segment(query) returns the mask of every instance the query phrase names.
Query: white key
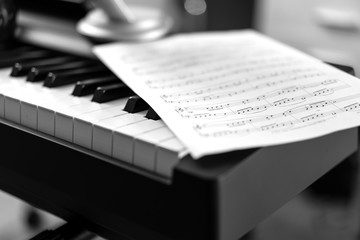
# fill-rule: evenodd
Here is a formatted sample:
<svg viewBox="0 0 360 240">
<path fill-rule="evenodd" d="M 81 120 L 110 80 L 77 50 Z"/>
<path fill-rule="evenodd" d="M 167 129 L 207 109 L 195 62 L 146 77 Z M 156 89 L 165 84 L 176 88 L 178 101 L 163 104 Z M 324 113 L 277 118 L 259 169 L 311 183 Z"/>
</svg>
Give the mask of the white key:
<svg viewBox="0 0 360 240">
<path fill-rule="evenodd" d="M 141 168 L 146 169 L 151 171 L 155 171 L 156 155 L 156 146 L 162 142 L 169 139 L 174 138 L 174 134 L 166 127 L 162 127 L 164 128 L 157 129 L 153 131 L 147 132 L 138 136 L 135 138 L 134 153 L 134 165 L 138 166 Z"/>
<path fill-rule="evenodd" d="M 6 81 L 8 79 L 11 72 L 11 68 L 3 68 L 5 69 L 0 69 L 0 81 Z"/>
<path fill-rule="evenodd" d="M 1 85 L 9 79 L 9 76 L 11 69 L 6 68 L 8 69 L 0 69 L 0 89 L 2 89 Z M 0 91 L 0 117 L 3 118 L 4 118 L 5 110 L 4 96 L 1 90 Z"/>
<path fill-rule="evenodd" d="M 111 105 L 109 104 L 101 104 L 93 102 L 91 102 L 91 99 L 87 99 L 84 103 L 71 106 L 58 110 L 55 114 L 55 136 L 62 139 L 72 142 L 73 140 L 73 133 L 74 117 L 88 113 L 111 107 Z"/>
<path fill-rule="evenodd" d="M 30 83 L 25 81 L 25 78 L 8 78 L 6 81 L 0 82 L 0 86 L 4 93 L 4 97 L 0 97 L 0 104 L 4 101 L 4 111 L 0 110 L 7 119 L 18 123 L 22 121 L 24 125 L 32 128 L 37 127 L 39 131 L 41 131 L 51 135 L 55 135 L 60 138 L 70 141 L 72 140 L 72 119 L 67 116 L 76 115 L 110 106 L 106 104 L 101 104 L 90 102 L 90 97 L 83 97 L 79 98 L 71 95 L 73 88 L 71 85 L 54 88 L 43 87 L 41 82 L 37 83 Z M 19 108 L 21 109 L 21 113 L 18 112 Z M 57 114 L 60 115 L 57 120 Z M 23 122 L 21 119 L 23 114 Z M 33 123 L 36 119 L 37 123 Z M 8 72 L 3 74 L 8 75 Z M 59 125 L 56 124 L 58 121 Z"/>
<path fill-rule="evenodd" d="M 112 151 L 113 131 L 117 128 L 138 122 L 147 120 L 145 117 L 146 111 L 133 114 L 127 114 L 103 120 L 93 125 L 93 130 L 92 149 L 106 155 L 111 156 Z"/>
<path fill-rule="evenodd" d="M 20 89 L 21 87 L 21 80 L 13 79 L 9 78 L 10 70 L 2 70 L 0 73 L 0 116 L 4 118 L 6 118 L 5 110 L 6 102 L 5 97 L 6 99 L 6 94 L 8 91 L 12 91 L 16 89 Z M 7 119 L 11 121 L 13 120 L 17 122 L 20 118 L 17 113 L 17 108 L 15 108 L 13 112 L 11 112 L 12 108 L 10 108 L 16 104 L 15 99 L 12 99 L 7 102 L 12 106 L 8 106 L 7 110 L 10 111 L 7 115 Z"/>
<path fill-rule="evenodd" d="M 174 167 L 177 163 L 187 152 L 183 145 L 177 140 L 161 120 L 155 121 L 144 118 L 146 112 L 135 114 L 130 114 L 122 110 L 126 103 L 127 99 L 123 99 L 101 104 L 91 102 L 89 97 L 75 97 L 71 95 L 74 86 L 67 86 L 55 88 L 43 87 L 41 82 L 37 83 L 26 82 L 24 78 L 17 78 L 9 77 L 10 69 L 0 70 L 0 116 L 16 123 L 53 135 L 107 155 L 136 165 L 140 167 L 157 173 L 163 176 L 171 176 Z"/>
<path fill-rule="evenodd" d="M 10 70 L 11 69 L 0 69 L 0 117 L 3 118 L 4 118 L 5 110 L 5 101 L 4 96 L 1 90 L 2 88 L 1 86 L 3 82 L 4 82 L 9 78 Z"/>
<path fill-rule="evenodd" d="M 20 105 L 20 100 L 5 96 L 4 101 L 5 106 L 4 109 L 4 118 L 15 123 L 16 123 L 20 124 L 21 118 L 20 112 L 21 114 Z"/>
<path fill-rule="evenodd" d="M 74 97 L 70 95 L 72 87 L 66 93 L 66 94 L 58 92 L 51 98 L 50 96 L 49 102 L 43 102 L 39 103 L 38 108 L 38 130 L 51 135 L 55 135 L 55 131 L 56 123 L 55 119 L 56 117 L 56 113 L 59 112 L 66 111 L 73 106 L 85 104 L 91 101 L 89 97 L 84 98 L 80 98 Z"/>
<path fill-rule="evenodd" d="M 37 130 L 38 116 L 37 111 L 38 113 L 37 102 L 40 101 L 40 100 L 42 85 L 41 83 L 29 83 L 25 82 L 25 78 L 23 83 L 22 90 L 17 93 L 7 93 L 7 95 L 19 99 L 20 109 L 20 124 L 27 127 Z"/>
<path fill-rule="evenodd" d="M 171 139 L 161 142 L 157 147 L 156 159 L 155 168 L 155 172 L 160 175 L 167 177 L 171 177 L 172 175 L 173 169 L 182 157 L 184 157 L 188 152 L 183 144 L 176 138 L 171 138 Z"/>
<path fill-rule="evenodd" d="M 42 107 L 44 109 L 49 108 L 53 109 L 60 106 L 64 107 L 69 105 L 78 103 L 77 99 L 70 99 L 68 93 L 72 88 L 70 85 L 59 89 L 49 89 L 42 86 L 42 83 L 30 83 L 25 81 L 25 79 L 10 78 L 7 82 L 0 85 L 4 98 L 4 117 L 7 119 L 17 123 L 24 123 L 25 126 L 33 128 L 38 126 L 39 119 L 37 114 L 38 106 Z M 53 135 L 53 131 L 51 132 L 45 132 Z M 50 123 L 49 118 L 45 122 Z M 35 124 L 34 120 L 38 121 Z"/>
<path fill-rule="evenodd" d="M 20 124 L 22 125 L 33 129 L 36 130 L 38 129 L 37 122 L 38 124 L 38 113 L 37 115 L 38 110 L 37 106 L 26 102 L 21 102 L 21 122 Z"/>
<path fill-rule="evenodd" d="M 74 117 L 73 142 L 79 145 L 90 149 L 92 145 L 93 127 L 94 124 L 102 120 L 122 115 L 128 114 L 128 112 L 122 111 L 127 101 L 127 97 L 126 99 L 121 99 L 118 101 L 114 101 L 110 102 L 115 106 L 84 114 Z"/>
<path fill-rule="evenodd" d="M 34 114 L 36 114 L 37 108 L 30 107 L 31 102 L 35 102 L 39 95 L 38 92 L 39 86 L 34 84 L 34 85 L 30 84 L 26 82 L 22 79 L 11 79 L 7 85 L 0 85 L 3 91 L 4 101 L 4 118 L 13 122 L 21 124 L 23 122 L 21 117 L 22 113 L 22 103 L 23 101 L 28 103 L 28 108 L 25 107 L 24 120 L 25 126 L 32 127 L 37 126 L 32 122 L 28 122 L 26 118 L 31 116 L 31 120 L 33 121 Z"/>
<path fill-rule="evenodd" d="M 9 88 L 11 90 L 13 82 L 15 85 L 16 81 L 15 80 L 10 78 L 9 75 L 11 71 L 12 70 L 8 68 L 6 69 L 0 69 L 0 117 L 4 118 L 5 116 L 5 97 L 4 93 L 6 93 Z"/>
<path fill-rule="evenodd" d="M 5 114 L 5 98 L 3 94 L 0 94 L 0 117 L 3 118 L 4 118 Z"/>
<path fill-rule="evenodd" d="M 133 163 L 134 145 L 134 138 L 139 135 L 165 126 L 164 122 L 160 120 L 157 121 L 151 120 L 144 121 L 132 124 L 116 129 L 113 133 L 113 138 L 112 157 L 116 158 L 116 159 L 130 163 Z"/>
<path fill-rule="evenodd" d="M 30 83 L 25 81 L 25 78 L 15 78 L 7 77 L 10 71 L 6 73 L 2 73 L 4 77 L 0 83 L 2 95 L 0 98 L 0 115 L 3 115 L 7 119 L 11 121 L 23 124 L 26 126 L 33 128 L 40 126 L 40 131 L 53 135 L 55 134 L 55 112 L 61 109 L 67 109 L 71 106 L 87 102 L 86 98 L 77 98 L 70 95 L 74 87 L 70 85 L 51 89 L 42 86 L 42 83 Z M 40 117 L 38 117 L 38 107 L 40 107 Z M 19 112 L 19 107 L 22 112 Z M 4 106 L 2 110 L 1 106 Z"/>
<path fill-rule="evenodd" d="M 107 109 L 107 108 L 111 108 L 121 103 L 120 107 L 123 107 L 124 100 L 120 101 L 113 101 L 106 103 L 101 103 L 91 102 L 90 99 L 87 102 L 60 110 L 55 113 L 55 136 L 68 141 L 73 142 L 74 130 L 73 132 L 74 126 L 74 118 L 84 115 L 88 113 L 92 113 Z"/>
</svg>

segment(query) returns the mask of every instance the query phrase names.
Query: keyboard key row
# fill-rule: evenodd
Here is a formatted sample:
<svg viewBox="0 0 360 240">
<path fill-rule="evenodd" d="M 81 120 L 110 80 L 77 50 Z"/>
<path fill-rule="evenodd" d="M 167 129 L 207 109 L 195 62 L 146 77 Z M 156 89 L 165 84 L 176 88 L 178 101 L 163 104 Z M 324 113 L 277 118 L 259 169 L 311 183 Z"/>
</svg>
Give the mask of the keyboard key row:
<svg viewBox="0 0 360 240">
<path fill-rule="evenodd" d="M 16 123 L 76 144 L 113 158 L 170 178 L 173 167 L 186 152 L 185 148 L 163 122 L 153 109 L 115 76 L 104 67 L 101 63 L 72 56 L 64 55 L 49 51 L 43 50 L 45 56 L 24 59 L 22 54 L 6 52 L 13 62 L 12 69 L 2 67 L 0 71 L 0 117 Z M 29 47 L 21 50 L 35 52 L 34 48 Z"/>
</svg>

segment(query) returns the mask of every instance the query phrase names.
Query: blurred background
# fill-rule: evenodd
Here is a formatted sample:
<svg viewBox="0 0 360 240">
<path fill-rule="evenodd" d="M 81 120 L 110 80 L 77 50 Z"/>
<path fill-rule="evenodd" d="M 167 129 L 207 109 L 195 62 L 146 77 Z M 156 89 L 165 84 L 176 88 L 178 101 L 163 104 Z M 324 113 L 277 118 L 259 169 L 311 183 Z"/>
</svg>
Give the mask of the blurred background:
<svg viewBox="0 0 360 240">
<path fill-rule="evenodd" d="M 168 14 L 174 18 L 175 24 L 173 32 L 218 31 L 251 28 L 255 29 L 318 58 L 325 61 L 354 67 L 356 73 L 360 72 L 360 48 L 358 43 L 360 39 L 360 1 L 354 0 L 241 0 L 127 0 L 128 5 L 142 4 Z M 268 218 L 244 238 L 258 240 L 285 240 L 360 239 L 358 175 L 358 155 L 355 154 L 331 171 Z M 75 27 L 63 28 L 64 23 L 75 23 L 84 16 L 91 7 L 86 1 L 76 0 L 17 0 L 20 9 L 19 26 L 47 29 L 54 29 L 48 24 L 54 24 L 63 31 L 76 35 Z M 58 218 L 28 205 L 20 200 L 0 191 L 0 240 L 26 239 L 45 228 L 56 226 L 64 222 Z M 53 21 L 38 23 L 39 15 Z"/>
<path fill-rule="evenodd" d="M 336 62 L 354 67 L 356 71 L 354 72 L 359 72 L 360 54 L 360 49 L 358 45 L 360 34 L 360 2 L 355 0 L 345 0 L 341 1 L 337 0 L 305 0 L 301 1 L 289 0 L 260 0 L 258 5 L 257 12 L 256 27 L 261 31 L 275 38 L 304 51 L 325 61 Z"/>
</svg>

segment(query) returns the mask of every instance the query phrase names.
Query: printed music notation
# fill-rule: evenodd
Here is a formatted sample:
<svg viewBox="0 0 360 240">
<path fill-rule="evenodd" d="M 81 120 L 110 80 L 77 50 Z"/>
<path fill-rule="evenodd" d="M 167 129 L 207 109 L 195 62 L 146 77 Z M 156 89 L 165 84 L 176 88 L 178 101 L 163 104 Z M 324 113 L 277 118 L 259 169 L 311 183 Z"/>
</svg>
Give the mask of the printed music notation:
<svg viewBox="0 0 360 240">
<path fill-rule="evenodd" d="M 333 132 L 360 125 L 360 80 L 285 45 L 253 31 L 231 31 L 227 32 L 203 33 L 178 35 L 154 42 L 133 44 L 119 43 L 96 47 L 93 52 L 116 74 L 155 109 L 169 127 L 186 146 L 194 158 L 209 154 L 246 148 L 266 146 L 309 139 Z"/>
</svg>

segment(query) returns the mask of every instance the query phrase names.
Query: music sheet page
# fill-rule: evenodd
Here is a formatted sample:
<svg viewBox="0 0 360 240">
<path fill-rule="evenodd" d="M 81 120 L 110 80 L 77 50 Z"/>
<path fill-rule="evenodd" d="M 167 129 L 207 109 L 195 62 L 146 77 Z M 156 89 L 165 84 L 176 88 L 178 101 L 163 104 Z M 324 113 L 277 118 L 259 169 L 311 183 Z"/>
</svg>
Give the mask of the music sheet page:
<svg viewBox="0 0 360 240">
<path fill-rule="evenodd" d="M 143 43 L 116 43 L 101 45 L 94 48 L 94 53 L 117 75 L 152 107 L 188 149 L 190 154 L 195 158 L 210 154 L 242 149 L 267 146 L 305 140 L 360 125 L 360 80 L 320 61 L 252 30 L 198 33 L 176 35 L 158 41 Z"/>
</svg>

